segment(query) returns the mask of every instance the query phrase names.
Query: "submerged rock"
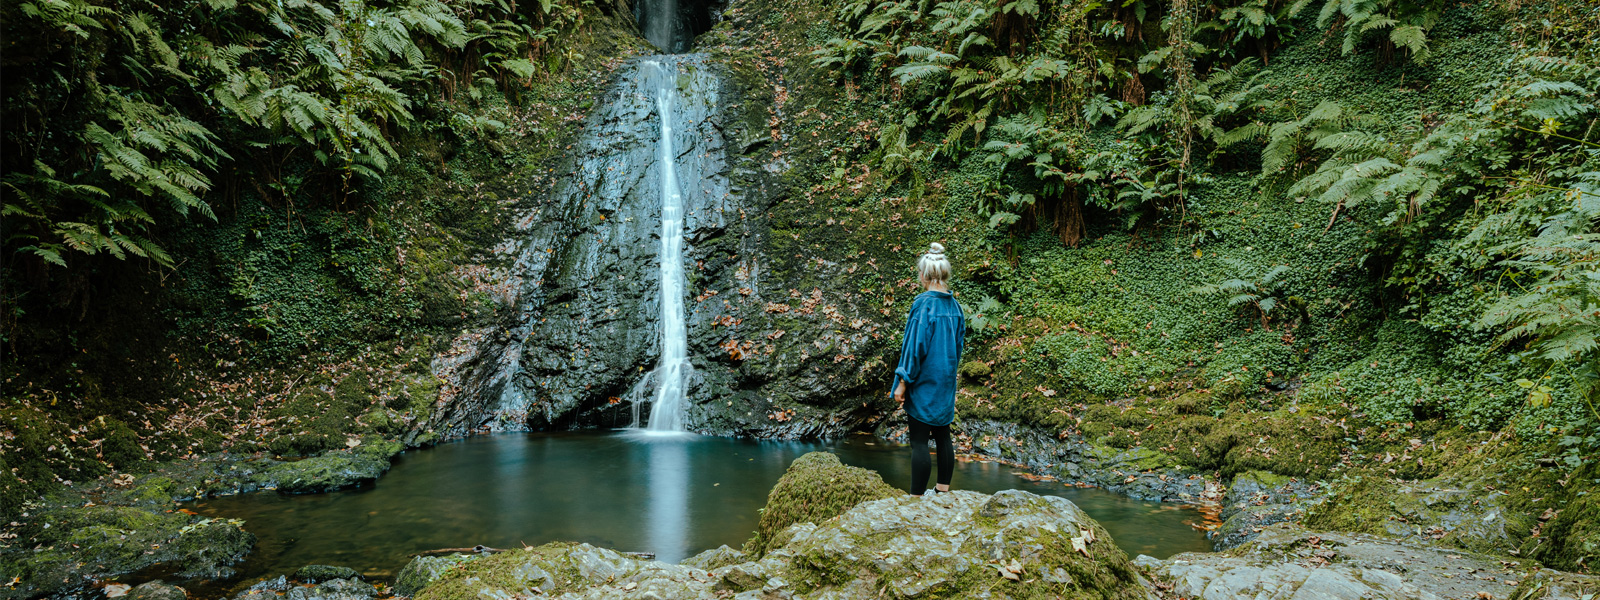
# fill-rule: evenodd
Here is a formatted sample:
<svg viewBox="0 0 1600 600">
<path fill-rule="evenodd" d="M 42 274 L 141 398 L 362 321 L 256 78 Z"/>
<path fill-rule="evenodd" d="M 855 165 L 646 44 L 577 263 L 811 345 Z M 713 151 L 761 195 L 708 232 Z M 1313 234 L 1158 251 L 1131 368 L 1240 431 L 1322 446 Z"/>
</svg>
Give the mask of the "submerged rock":
<svg viewBox="0 0 1600 600">
<path fill-rule="evenodd" d="M 783 513 L 774 522 L 795 521 L 781 532 L 765 538 L 767 551 L 758 561 L 725 547 L 675 565 L 643 560 L 586 544 L 556 543 L 483 557 L 459 569 L 449 569 L 415 596 L 420 600 L 452 600 L 544 596 L 572 599 L 583 598 L 811 598 L 1060 598 L 1153 599 L 1144 577 L 1099 525 L 1068 500 L 1013 490 L 987 495 L 962 491 L 919 498 L 897 493 L 870 472 L 838 465 L 829 455 L 814 453 L 797 460 L 773 494 L 776 501 L 786 489 L 795 494 L 819 494 L 833 481 L 857 490 L 853 493 L 813 495 L 766 513 Z M 847 498 L 876 494 L 886 496 L 849 507 Z M 795 520 L 816 517 L 818 522 Z"/>
<path fill-rule="evenodd" d="M 1215 553 L 1183 553 L 1153 565 L 1149 570 L 1171 596 L 1202 600 L 1239 600 L 1263 598 L 1322 599 L 1395 599 L 1508 598 L 1532 567 L 1494 557 L 1421 545 L 1379 536 L 1312 531 L 1285 523 L 1266 528 L 1257 538 L 1233 550 Z"/>
</svg>

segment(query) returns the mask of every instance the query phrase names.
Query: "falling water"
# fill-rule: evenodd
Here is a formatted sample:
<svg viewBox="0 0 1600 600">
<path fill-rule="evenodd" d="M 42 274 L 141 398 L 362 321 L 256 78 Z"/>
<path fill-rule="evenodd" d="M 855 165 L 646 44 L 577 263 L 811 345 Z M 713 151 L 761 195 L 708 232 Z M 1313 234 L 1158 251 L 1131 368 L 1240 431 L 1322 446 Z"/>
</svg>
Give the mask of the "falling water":
<svg viewBox="0 0 1600 600">
<path fill-rule="evenodd" d="M 676 77 L 660 62 L 646 61 L 657 70 L 656 105 L 661 121 L 658 161 L 662 210 L 659 262 L 660 289 L 661 357 L 654 374 L 656 386 L 648 427 L 651 432 L 684 432 L 683 409 L 686 392 L 686 381 L 691 369 L 687 353 L 687 334 L 685 322 L 683 255 L 683 201 L 676 174 L 672 119 Z"/>
<path fill-rule="evenodd" d="M 643 4 L 642 8 L 648 12 L 641 17 L 644 24 L 644 36 L 650 42 L 666 53 L 672 53 L 679 50 L 674 48 L 675 36 L 675 26 L 677 14 L 677 0 L 655 0 Z"/>
</svg>

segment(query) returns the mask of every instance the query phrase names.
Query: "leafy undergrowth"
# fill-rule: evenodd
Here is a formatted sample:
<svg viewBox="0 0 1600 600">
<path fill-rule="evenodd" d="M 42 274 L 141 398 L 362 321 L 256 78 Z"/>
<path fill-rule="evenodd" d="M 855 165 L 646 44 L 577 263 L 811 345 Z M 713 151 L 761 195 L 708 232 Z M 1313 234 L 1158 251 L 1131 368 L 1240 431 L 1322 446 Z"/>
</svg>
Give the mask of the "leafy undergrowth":
<svg viewBox="0 0 1600 600">
<path fill-rule="evenodd" d="M 58 287 L 8 295 L 5 331 L 0 400 L 0 516 L 10 517 L 51 489 L 118 471 L 139 474 L 155 462 L 219 452 L 311 456 L 371 435 L 423 445 L 435 438 L 427 428 L 441 385 L 428 366 L 457 331 L 493 321 L 513 300 L 505 285 L 507 260 L 492 249 L 512 229 L 512 209 L 555 183 L 554 169 L 617 63 L 645 48 L 614 14 L 594 13 L 588 26 L 562 35 L 572 54 L 507 90 L 486 82 L 438 91 L 418 113 L 418 126 L 394 132 L 398 158 L 381 178 L 356 178 L 347 189 L 330 189 L 309 157 L 291 154 L 279 164 L 244 167 L 208 197 L 218 221 L 172 225 L 161 231 L 163 245 L 176 259 L 172 270 L 109 269 L 91 286 L 82 268 L 57 279 Z M 6 288 L 28 290 L 15 270 L 6 270 Z"/>
<path fill-rule="evenodd" d="M 1513 335 L 1489 313 L 1539 272 L 1551 289 L 1579 280 L 1586 249 L 1548 250 L 1577 262 L 1544 268 L 1503 262 L 1567 207 L 1581 214 L 1592 152 L 1552 134 L 1588 139 L 1594 125 L 1591 89 L 1536 82 L 1594 41 L 1581 23 L 1594 16 L 1578 5 L 1435 7 L 1423 57 L 1361 44 L 1346 49 L 1326 41 L 1343 26 L 1280 13 L 1259 40 L 1260 59 L 1241 60 L 1249 44 L 1210 40 L 1189 110 L 1202 111 L 1182 192 L 1176 187 L 1179 82 L 1169 57 L 1157 56 L 1171 21 L 1067 4 L 851 3 L 805 9 L 776 0 L 735 3 L 727 39 L 762 39 L 754 57 L 783 78 L 789 107 L 773 127 L 784 157 L 797 161 L 789 176 L 796 194 L 773 209 L 772 257 L 785 275 L 870 296 L 893 327 L 917 290 L 911 266 L 930 240 L 945 244 L 957 269 L 953 288 L 972 320 L 958 401 L 960 419 L 997 419 L 1085 437 L 1094 446 L 1153 449 L 1164 462 L 1222 475 L 1258 470 L 1323 480 L 1360 477 L 1405 481 L 1458 476 L 1485 452 L 1510 452 L 1524 459 L 1494 463 L 1492 485 L 1515 491 L 1509 505 L 1538 518 L 1534 497 L 1582 510 L 1590 500 L 1566 484 L 1600 449 L 1585 399 L 1584 359 L 1529 344 L 1558 334 L 1535 328 Z M 1314 187 L 1351 163 L 1335 141 L 1367 140 L 1393 161 L 1407 161 L 1454 135 L 1500 136 L 1507 144 L 1450 154 L 1459 173 L 1426 175 L 1457 186 L 1433 198 L 1393 178 L 1377 187 Z M 1531 122 L 1517 102 L 1544 84 L 1573 90 L 1571 97 L 1539 96 L 1573 109 L 1541 138 L 1495 121 Z M 1555 539 L 1549 532 L 1584 530 L 1552 516 L 1539 555 L 1548 565 L 1578 565 L 1583 535 Z M 1113 57 L 1145 43 L 1160 68 L 1111 75 Z M 1585 317 L 1566 312 L 1573 352 L 1582 353 Z M 1099 59 L 1100 75 L 1082 75 L 1079 55 Z M 1563 178 L 1558 191 L 1524 185 L 1546 176 Z M 805 15 L 836 11 L 831 19 L 778 19 L 786 10 Z M 972 13 L 994 17 L 963 22 L 951 15 Z M 1087 32 L 1067 31 L 1080 18 Z"/>
</svg>

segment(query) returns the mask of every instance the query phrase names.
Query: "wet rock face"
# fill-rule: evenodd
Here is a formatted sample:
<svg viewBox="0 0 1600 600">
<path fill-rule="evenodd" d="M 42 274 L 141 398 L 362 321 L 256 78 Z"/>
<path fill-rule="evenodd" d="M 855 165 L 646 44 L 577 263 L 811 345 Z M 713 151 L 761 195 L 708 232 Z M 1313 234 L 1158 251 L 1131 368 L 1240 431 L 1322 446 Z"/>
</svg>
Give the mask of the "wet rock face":
<svg viewBox="0 0 1600 600">
<path fill-rule="evenodd" d="M 589 598 L 901 598 L 978 598 L 982 597 L 1152 599 L 1145 580 L 1099 526 L 1068 500 L 1012 490 L 990 496 L 969 492 L 956 492 L 919 499 L 905 496 L 869 501 L 821 524 L 801 523 L 789 528 L 788 542 L 759 559 L 709 569 L 639 560 L 587 544 L 556 543 L 487 557 L 448 573 L 416 595 L 417 600 L 520 597 Z"/>
<path fill-rule="evenodd" d="M 773 268 L 768 211 L 788 196 L 785 177 L 791 166 L 773 150 L 776 88 L 752 67 L 720 63 L 699 55 L 643 57 L 624 64 L 586 122 L 584 135 L 560 169 L 566 176 L 518 219 L 519 232 L 500 249 L 512 261 L 514 310 L 500 326 L 465 333 L 433 366 L 450 383 L 426 427 L 450 437 L 485 430 L 559 429 L 626 426 L 635 423 L 635 402 L 646 421 L 660 349 L 658 257 L 661 227 L 658 84 L 672 86 L 675 163 L 685 208 L 686 325 L 693 372 L 688 381 L 687 427 L 701 433 L 791 438 L 843 433 L 885 412 L 888 406 L 863 403 L 863 396 L 885 386 L 890 370 L 883 360 L 863 366 L 895 341 L 877 316 L 879 307 L 857 295 L 799 287 Z M 658 62 L 672 72 L 663 76 L 649 61 Z"/>
<path fill-rule="evenodd" d="M 513 268 L 520 281 L 514 318 L 502 331 L 486 332 L 479 340 L 474 375 L 465 378 L 461 397 L 441 415 L 443 430 L 458 434 L 483 427 L 514 429 L 629 425 L 633 400 L 648 398 L 651 383 L 645 380 L 659 356 L 660 293 L 657 258 L 660 249 L 661 213 L 659 142 L 662 122 L 656 95 L 661 85 L 670 88 L 676 169 L 685 207 L 686 267 L 693 290 L 708 254 L 727 251 L 713 240 L 744 233 L 743 219 L 728 190 L 719 75 L 701 56 L 687 55 L 639 58 L 618 69 L 615 82 L 590 115 L 583 136 L 565 161 L 567 176 L 519 221 L 519 255 Z M 691 348 L 692 354 L 703 355 L 705 348 Z M 704 381 L 704 376 L 692 378 L 691 386 Z"/>
</svg>

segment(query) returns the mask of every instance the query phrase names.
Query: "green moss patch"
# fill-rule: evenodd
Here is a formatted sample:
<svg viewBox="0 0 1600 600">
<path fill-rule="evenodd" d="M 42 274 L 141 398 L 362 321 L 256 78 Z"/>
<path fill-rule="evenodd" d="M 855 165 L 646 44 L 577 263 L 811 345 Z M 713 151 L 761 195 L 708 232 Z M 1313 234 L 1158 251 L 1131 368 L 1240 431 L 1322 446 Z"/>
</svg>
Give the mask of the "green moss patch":
<svg viewBox="0 0 1600 600">
<path fill-rule="evenodd" d="M 771 491 L 760 518 L 755 536 L 746 543 L 744 552 L 757 557 L 772 548 L 781 532 L 793 524 L 806 522 L 819 523 L 840 514 L 862 502 L 902 495 L 906 493 L 886 484 L 875 471 L 842 465 L 836 455 L 824 452 L 812 452 L 797 458 Z"/>
</svg>

